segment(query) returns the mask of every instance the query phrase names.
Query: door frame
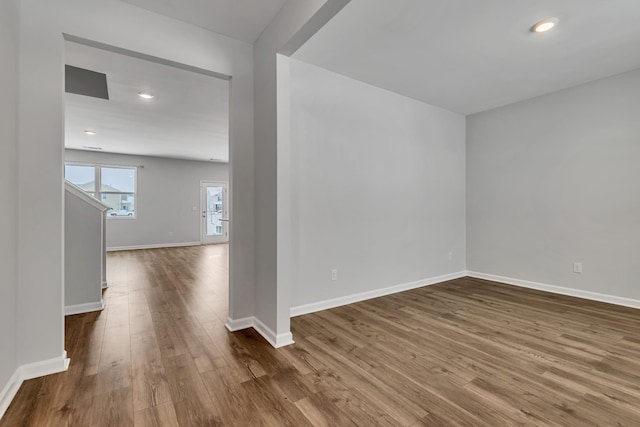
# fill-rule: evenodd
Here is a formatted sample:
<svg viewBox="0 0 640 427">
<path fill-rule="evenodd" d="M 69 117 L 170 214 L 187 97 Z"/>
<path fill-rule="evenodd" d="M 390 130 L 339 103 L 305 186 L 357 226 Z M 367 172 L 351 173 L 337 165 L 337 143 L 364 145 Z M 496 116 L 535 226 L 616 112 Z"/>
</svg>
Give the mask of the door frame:
<svg viewBox="0 0 640 427">
<path fill-rule="evenodd" d="M 199 189 L 200 193 L 200 209 L 199 213 L 200 229 L 200 240 L 201 244 L 216 244 L 229 243 L 229 223 L 230 219 L 229 212 L 230 212 L 229 205 L 229 186 L 227 181 L 221 181 L 201 180 Z M 216 242 L 205 242 L 205 229 L 203 217 L 202 214 L 206 215 L 206 201 L 205 188 L 208 186 L 218 186 L 223 188 L 223 212 L 222 217 L 227 220 L 223 223 L 223 238 Z"/>
</svg>

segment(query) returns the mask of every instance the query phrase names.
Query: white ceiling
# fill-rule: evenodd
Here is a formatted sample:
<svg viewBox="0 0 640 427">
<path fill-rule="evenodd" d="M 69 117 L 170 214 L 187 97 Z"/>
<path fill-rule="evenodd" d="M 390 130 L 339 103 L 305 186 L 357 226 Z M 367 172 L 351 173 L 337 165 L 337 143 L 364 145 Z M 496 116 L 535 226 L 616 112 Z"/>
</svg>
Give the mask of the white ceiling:
<svg viewBox="0 0 640 427">
<path fill-rule="evenodd" d="M 66 64 L 106 74 L 110 99 L 106 100 L 73 94 L 65 94 L 65 148 L 85 150 L 89 147 L 99 147 L 105 152 L 201 160 L 229 161 L 229 81 L 79 44 L 66 42 Z M 151 100 L 144 100 L 138 96 L 138 92 L 148 92 L 156 96 Z M 92 136 L 84 134 L 84 130 L 92 130 L 98 133 Z"/>
<path fill-rule="evenodd" d="M 254 42 L 266 27 L 270 23 L 287 0 L 121 0 L 123 1 L 160 14 L 192 24 L 240 40 L 250 43 Z"/>
<path fill-rule="evenodd" d="M 371 84 L 463 114 L 469 114 L 508 104 L 640 67 L 640 0 L 545 0 L 525 1 L 503 0 L 352 0 L 349 4 L 298 51 L 293 57 Z M 559 26 L 548 34 L 533 34 L 529 30 L 535 22 L 550 17 L 560 18 Z"/>
</svg>

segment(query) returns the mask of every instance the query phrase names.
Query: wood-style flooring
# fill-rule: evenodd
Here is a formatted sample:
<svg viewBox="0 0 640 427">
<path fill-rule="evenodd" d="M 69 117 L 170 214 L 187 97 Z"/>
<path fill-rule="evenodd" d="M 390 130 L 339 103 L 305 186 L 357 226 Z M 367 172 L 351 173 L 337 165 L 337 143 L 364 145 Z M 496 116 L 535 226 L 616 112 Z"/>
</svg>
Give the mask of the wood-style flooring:
<svg viewBox="0 0 640 427">
<path fill-rule="evenodd" d="M 296 344 L 275 351 L 253 329 L 229 334 L 223 325 L 227 315 L 227 245 L 109 253 L 105 312 L 72 316 L 66 318 L 66 348 L 72 361 L 68 372 L 25 382 L 1 422 L 1 426 L 455 426 L 559 425 L 564 426 L 640 426 L 640 311 L 466 278 L 291 319 Z"/>
</svg>

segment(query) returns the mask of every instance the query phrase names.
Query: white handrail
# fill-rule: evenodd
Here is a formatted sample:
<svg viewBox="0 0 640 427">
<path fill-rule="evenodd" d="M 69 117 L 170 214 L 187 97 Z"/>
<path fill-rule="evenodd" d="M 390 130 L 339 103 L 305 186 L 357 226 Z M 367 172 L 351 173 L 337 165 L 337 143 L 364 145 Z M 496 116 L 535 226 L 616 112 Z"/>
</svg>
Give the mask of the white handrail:
<svg viewBox="0 0 640 427">
<path fill-rule="evenodd" d="M 79 187 L 69 181 L 65 179 L 65 190 L 71 194 L 79 198 L 85 202 L 91 205 L 97 209 L 102 212 L 107 211 L 113 209 L 94 197 L 93 197 Z"/>
</svg>

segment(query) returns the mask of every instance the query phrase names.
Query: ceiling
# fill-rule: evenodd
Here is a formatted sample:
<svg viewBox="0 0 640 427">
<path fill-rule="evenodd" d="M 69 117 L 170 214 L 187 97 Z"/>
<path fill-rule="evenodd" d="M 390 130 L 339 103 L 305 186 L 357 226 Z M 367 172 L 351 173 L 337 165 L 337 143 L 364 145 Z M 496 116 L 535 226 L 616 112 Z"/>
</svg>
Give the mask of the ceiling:
<svg viewBox="0 0 640 427">
<path fill-rule="evenodd" d="M 65 148 L 86 150 L 90 147 L 97 147 L 106 152 L 199 160 L 229 162 L 229 81 L 206 75 L 70 42 L 65 43 L 66 64 L 106 74 L 110 100 L 65 93 Z M 155 95 L 153 99 L 145 100 L 137 96 L 141 91 Z M 97 135 L 86 135 L 85 130 L 95 131 Z"/>
<path fill-rule="evenodd" d="M 253 44 L 257 38 L 277 14 L 281 7 L 285 4 L 287 0 L 121 0 L 127 3 L 176 19 L 240 40 Z"/>
<path fill-rule="evenodd" d="M 294 54 L 296 58 L 385 89 L 463 114 L 479 112 L 566 88 L 640 67 L 640 0 L 547 0 L 525 1 L 501 0 L 352 0 L 345 8 Z M 529 31 L 534 23 L 549 17 L 559 17 L 560 24 L 549 33 L 535 34 Z"/>
</svg>

